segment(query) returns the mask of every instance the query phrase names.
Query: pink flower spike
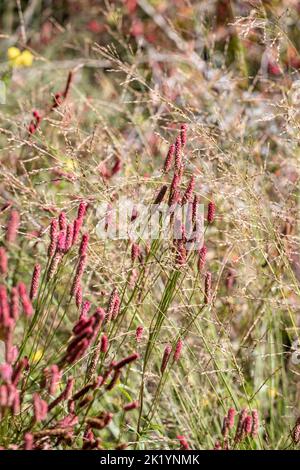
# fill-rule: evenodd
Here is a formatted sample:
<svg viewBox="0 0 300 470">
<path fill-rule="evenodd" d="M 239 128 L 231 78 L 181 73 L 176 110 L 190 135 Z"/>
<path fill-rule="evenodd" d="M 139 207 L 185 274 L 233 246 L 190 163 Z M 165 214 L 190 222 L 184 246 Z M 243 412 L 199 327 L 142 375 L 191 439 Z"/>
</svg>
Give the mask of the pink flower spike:
<svg viewBox="0 0 300 470">
<path fill-rule="evenodd" d="M 180 132 L 181 144 L 183 148 L 186 144 L 187 140 L 187 124 L 183 124 L 182 123 Z"/>
<path fill-rule="evenodd" d="M 182 205 L 186 204 L 188 201 L 188 203 L 192 203 L 193 201 L 193 192 L 195 188 L 195 178 L 196 177 L 192 176 L 189 181 L 188 186 L 182 198 Z"/>
<path fill-rule="evenodd" d="M 227 415 L 228 421 L 229 430 L 230 428 L 231 430 L 234 426 L 235 410 L 234 408 L 229 408 Z"/>
<path fill-rule="evenodd" d="M 56 219 L 53 219 L 51 223 L 50 230 L 50 242 L 48 250 L 48 255 L 50 259 L 54 254 L 56 250 L 57 241 L 58 235 L 58 223 Z"/>
<path fill-rule="evenodd" d="M 41 274 L 41 266 L 40 264 L 36 264 L 34 268 L 32 279 L 31 287 L 30 292 L 30 299 L 32 300 L 36 298 L 38 292 L 40 276 Z"/>
<path fill-rule="evenodd" d="M 87 249 L 89 240 L 89 236 L 87 233 L 83 235 L 82 238 L 79 250 L 79 253 L 80 257 L 85 256 L 87 253 Z"/>
<path fill-rule="evenodd" d="M 131 255 L 131 259 L 134 264 L 134 262 L 139 256 L 140 256 L 141 252 L 140 246 L 136 243 L 134 243 L 132 244 Z"/>
<path fill-rule="evenodd" d="M 4 327 L 10 327 L 11 323 L 10 312 L 7 294 L 7 290 L 5 286 L 4 285 L 0 285 L 0 321 Z"/>
<path fill-rule="evenodd" d="M 63 212 L 61 212 L 59 216 L 59 227 L 61 231 L 65 231 L 67 227 L 67 221 L 66 214 Z"/>
<path fill-rule="evenodd" d="M 171 144 L 169 148 L 168 152 L 164 165 L 164 172 L 167 173 L 168 173 L 171 167 L 175 152 L 175 145 L 173 144 Z"/>
<path fill-rule="evenodd" d="M 138 408 L 139 407 L 139 403 L 138 401 L 134 401 L 134 402 L 129 403 L 123 406 L 123 410 L 126 411 L 130 411 Z"/>
<path fill-rule="evenodd" d="M 207 217 L 207 221 L 209 224 L 213 223 L 213 222 L 215 218 L 215 212 L 216 206 L 215 208 L 215 203 L 211 201 L 210 203 L 209 201 L 208 208 Z"/>
<path fill-rule="evenodd" d="M 134 353 L 130 355 L 114 364 L 113 368 L 116 370 L 118 370 L 122 368 L 126 365 L 134 361 L 139 358 L 139 354 L 138 353 Z"/>
<path fill-rule="evenodd" d="M 80 309 L 82 304 L 82 300 L 83 296 L 82 292 L 82 288 L 83 287 L 79 286 L 76 292 L 75 299 L 77 308 Z"/>
<path fill-rule="evenodd" d="M 252 424 L 251 435 L 254 439 L 258 434 L 259 426 L 259 420 L 258 411 L 255 409 L 253 409 L 252 412 Z"/>
<path fill-rule="evenodd" d="M 77 219 L 78 218 L 79 219 L 83 219 L 86 213 L 88 205 L 84 202 L 80 202 L 78 209 Z"/>
<path fill-rule="evenodd" d="M 7 272 L 8 263 L 6 251 L 5 251 L 4 247 L 0 247 L 0 274 L 5 275 Z"/>
<path fill-rule="evenodd" d="M 250 435 L 252 430 L 252 421 L 253 423 L 252 417 L 253 416 L 249 415 L 245 418 L 244 424 L 244 428 L 246 435 Z"/>
<path fill-rule="evenodd" d="M 207 249 L 206 245 L 203 245 L 201 249 L 199 251 L 198 266 L 198 270 L 201 271 L 202 271 L 205 265 L 206 261 L 207 253 Z"/>
<path fill-rule="evenodd" d="M 181 339 L 179 339 L 176 344 L 175 349 L 174 356 L 174 360 L 176 363 L 179 359 L 182 351 L 183 343 Z"/>
<path fill-rule="evenodd" d="M 38 393 L 34 393 L 33 398 L 34 416 L 37 423 L 42 421 L 46 419 L 48 412 L 48 406 L 46 402 L 42 399 Z"/>
<path fill-rule="evenodd" d="M 33 449 L 33 445 L 34 439 L 32 434 L 28 432 L 24 434 L 24 450 L 31 450 Z"/>
<path fill-rule="evenodd" d="M 65 251 L 66 231 L 60 231 L 58 235 L 57 247 L 57 251 L 60 253 L 64 253 Z"/>
<path fill-rule="evenodd" d="M 66 233 L 65 244 L 65 252 L 68 252 L 72 246 L 73 240 L 73 231 L 74 227 L 73 224 L 68 224 Z"/>
<path fill-rule="evenodd" d="M 177 438 L 179 440 L 181 449 L 184 450 L 190 450 L 189 444 L 188 443 L 185 437 L 181 435 L 178 435 Z"/>
<path fill-rule="evenodd" d="M 74 220 L 73 225 L 73 237 L 72 244 L 74 245 L 77 241 L 80 231 L 80 230 L 82 226 L 83 219 L 82 218 L 78 218 Z"/>
<path fill-rule="evenodd" d="M 11 291 L 10 311 L 10 317 L 14 319 L 16 322 L 19 317 L 19 293 L 17 288 L 15 287 L 13 287 Z"/>
<path fill-rule="evenodd" d="M 91 307 L 91 302 L 89 301 L 84 301 L 83 303 L 80 317 L 86 318 L 89 311 Z"/>
<path fill-rule="evenodd" d="M 108 338 L 104 333 L 101 338 L 101 341 L 100 350 L 102 353 L 106 353 L 108 349 L 108 343 L 109 345 Z"/>
<path fill-rule="evenodd" d="M 172 351 L 172 348 L 170 344 L 168 344 L 165 349 L 164 352 L 162 361 L 161 366 L 161 372 L 162 374 L 165 370 L 169 361 L 170 356 Z"/>
<path fill-rule="evenodd" d="M 137 343 L 139 343 L 142 339 L 143 332 L 144 330 L 143 326 L 138 326 L 136 330 L 135 336 L 136 338 Z"/>
<path fill-rule="evenodd" d="M 212 276 L 210 272 L 207 272 L 205 276 L 204 295 L 204 303 L 206 304 L 210 303 L 212 295 Z"/>
<path fill-rule="evenodd" d="M 7 226 L 6 235 L 6 241 L 9 243 L 14 243 L 16 239 L 17 233 L 19 227 L 20 221 L 20 217 L 18 211 L 14 210 L 12 210 L 10 214 Z"/>
<path fill-rule="evenodd" d="M 33 310 L 31 302 L 27 294 L 27 292 L 25 284 L 23 282 L 19 282 L 18 285 L 18 289 L 21 302 L 24 314 L 28 317 L 29 317 L 33 314 Z"/>
<path fill-rule="evenodd" d="M 175 144 L 175 169 L 177 172 L 180 171 L 181 167 L 181 138 L 180 136 L 181 135 L 177 136 Z"/>
</svg>

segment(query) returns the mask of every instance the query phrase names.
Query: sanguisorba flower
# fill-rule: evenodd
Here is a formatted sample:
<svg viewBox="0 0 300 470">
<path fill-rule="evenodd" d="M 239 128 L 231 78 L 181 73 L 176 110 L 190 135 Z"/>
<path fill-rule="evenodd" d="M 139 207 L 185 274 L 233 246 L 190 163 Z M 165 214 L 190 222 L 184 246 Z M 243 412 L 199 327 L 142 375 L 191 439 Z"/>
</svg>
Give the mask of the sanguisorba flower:
<svg viewBox="0 0 300 470">
<path fill-rule="evenodd" d="M 210 201 L 208 205 L 207 220 L 207 221 L 209 224 L 213 223 L 213 222 L 215 218 L 215 213 L 216 207 L 214 202 L 212 201 Z"/>
<path fill-rule="evenodd" d="M 170 170 L 173 160 L 175 152 L 175 145 L 173 144 L 171 144 L 169 148 L 168 152 L 164 165 L 164 171 L 166 174 Z"/>
<path fill-rule="evenodd" d="M 165 348 L 163 356 L 160 370 L 162 374 L 165 370 L 169 361 L 172 350 L 172 347 L 169 343 Z"/>
<path fill-rule="evenodd" d="M 30 299 L 32 300 L 36 298 L 38 291 L 39 283 L 41 272 L 41 266 L 40 264 L 36 264 L 34 268 L 31 285 L 30 294 Z"/>
<path fill-rule="evenodd" d="M 176 363 L 179 359 L 180 358 L 183 346 L 183 343 L 181 339 L 178 339 L 178 340 L 175 347 L 174 356 L 174 360 Z"/>
<path fill-rule="evenodd" d="M 180 132 L 181 144 L 183 148 L 186 144 L 187 140 L 187 124 L 182 124 L 181 127 Z"/>
<path fill-rule="evenodd" d="M 20 217 L 18 211 L 13 209 L 10 214 L 6 230 L 6 241 L 9 243 L 14 243 L 16 239 L 19 226 L 20 222 Z"/>
</svg>

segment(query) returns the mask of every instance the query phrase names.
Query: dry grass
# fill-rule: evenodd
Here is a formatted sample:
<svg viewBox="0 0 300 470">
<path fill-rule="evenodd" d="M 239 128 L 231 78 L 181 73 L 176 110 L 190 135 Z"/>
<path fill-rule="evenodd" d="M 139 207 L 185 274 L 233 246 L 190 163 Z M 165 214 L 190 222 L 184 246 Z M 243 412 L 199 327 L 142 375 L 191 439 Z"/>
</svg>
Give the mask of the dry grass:
<svg viewBox="0 0 300 470">
<path fill-rule="evenodd" d="M 220 430 L 228 408 L 258 410 L 260 423 L 258 435 L 234 442 L 235 429 L 230 431 L 229 448 L 266 449 L 297 448 L 290 435 L 299 413 L 299 363 L 293 351 L 299 334 L 299 177 L 297 35 L 298 12 L 291 2 L 232 2 L 228 11 L 225 2 L 181 2 L 174 6 L 139 0 L 137 10 L 128 12 L 122 2 L 103 2 L 98 33 L 91 32 L 86 25 L 100 11 L 97 2 L 75 2 L 81 7 L 90 3 L 90 16 L 79 9 L 75 16 L 70 4 L 62 20 L 62 8 L 45 18 L 39 9 L 43 2 L 36 2 L 37 9 L 25 27 L 28 44 L 36 58 L 31 68 L 12 68 L 3 63 L 8 102 L 1 106 L 1 242 L 9 256 L 8 274 L 1 277 L 9 292 L 20 279 L 29 287 L 33 268 L 38 261 L 46 271 L 50 221 L 64 211 L 73 220 L 80 200 L 89 203 L 83 231 L 89 232 L 88 262 L 83 278 L 84 297 L 92 303 L 92 314 L 100 306 L 107 309 L 110 294 L 115 286 L 122 300 L 118 318 L 103 327 L 109 340 L 109 351 L 98 358 L 93 377 L 104 374 L 110 363 L 137 351 L 141 357 L 123 369 L 123 373 L 112 390 L 94 389 L 90 400 L 81 406 L 74 400 L 78 422 L 60 437 L 47 435 L 47 428 L 60 428 L 60 420 L 69 414 L 66 400 L 49 412 L 46 421 L 34 422 L 33 393 L 37 391 L 49 405 L 52 399 L 42 379 L 44 367 L 60 362 L 79 312 L 69 294 L 77 259 L 78 246 L 65 255 L 53 282 L 43 278 L 32 321 L 21 316 L 14 331 L 14 344 L 19 346 L 20 356 L 28 355 L 30 367 L 21 380 L 21 410 L 15 414 L 3 407 L 0 425 L 0 442 L 3 447 L 23 447 L 25 432 L 34 436 L 34 447 L 81 448 L 87 439 L 88 420 L 106 411 L 114 416 L 102 430 L 94 430 L 97 446 L 112 449 L 123 443 L 135 449 L 179 449 L 177 435 L 184 435 L 192 449 L 212 449 L 217 440 L 226 447 Z M 100 204 L 116 205 L 122 197 L 150 205 L 163 184 L 171 185 L 172 177 L 161 172 L 169 145 L 175 141 L 182 123 L 188 124 L 187 143 L 184 149 L 185 171 L 180 187 L 183 193 L 192 174 L 196 179 L 195 193 L 206 214 L 208 201 L 216 202 L 215 222 L 205 227 L 205 242 L 208 249 L 205 270 L 197 272 L 197 253 L 192 252 L 186 264 L 177 267 L 171 240 L 139 240 L 143 260 L 131 260 L 131 240 L 101 240 L 97 235 Z M 63 368 L 60 393 L 72 374 L 76 393 L 91 379 L 90 361 L 98 344 L 96 340 L 80 359 Z M 5 240 L 5 226 L 12 206 L 20 213 L 21 221 L 16 242 L 9 244 Z M 165 347 L 170 343 L 173 348 L 180 337 L 184 346 L 178 363 L 170 360 L 163 374 L 160 370 Z M 63 103 L 53 107 L 55 93 L 64 90 L 69 70 L 74 72 L 70 89 Z M 212 301 L 204 304 L 204 272 L 212 272 L 213 288 Z M 44 117 L 34 134 L 27 133 L 34 108 Z M 20 21 L 15 10 L 12 29 L 2 41 L 8 46 Z M 52 26 L 49 43 L 38 44 L 48 20 Z M 138 399 L 139 408 L 123 413 L 122 405 Z M 143 326 L 142 340 L 136 343 L 136 327 Z M 142 23 L 144 32 L 135 33 Z"/>
</svg>

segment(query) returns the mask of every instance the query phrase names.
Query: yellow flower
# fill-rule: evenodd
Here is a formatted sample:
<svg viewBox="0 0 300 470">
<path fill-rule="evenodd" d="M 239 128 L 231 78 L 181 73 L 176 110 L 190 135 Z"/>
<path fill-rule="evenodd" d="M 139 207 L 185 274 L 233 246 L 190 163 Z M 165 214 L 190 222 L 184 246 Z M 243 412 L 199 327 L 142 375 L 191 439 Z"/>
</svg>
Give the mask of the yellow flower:
<svg viewBox="0 0 300 470">
<path fill-rule="evenodd" d="M 32 362 L 35 363 L 39 361 L 42 357 L 43 355 L 43 351 L 40 349 L 38 349 L 34 354 L 32 358 Z"/>
<path fill-rule="evenodd" d="M 12 67 L 29 67 L 32 65 L 34 57 L 32 53 L 28 50 L 24 50 L 22 53 L 17 47 L 10 47 L 7 51 L 7 55 L 9 62 Z"/>
<path fill-rule="evenodd" d="M 28 67 L 30 67 L 32 65 L 34 57 L 32 53 L 28 50 L 24 50 L 21 55 L 23 66 Z"/>
<path fill-rule="evenodd" d="M 76 169 L 76 165 L 74 161 L 74 160 L 70 159 L 72 158 L 68 158 L 64 160 L 64 169 L 68 171 L 74 171 Z"/>
<path fill-rule="evenodd" d="M 7 51 L 7 58 L 11 61 L 12 61 L 18 57 L 19 55 L 20 57 L 21 52 L 18 48 L 13 46 L 14 47 L 9 47 Z"/>
</svg>

